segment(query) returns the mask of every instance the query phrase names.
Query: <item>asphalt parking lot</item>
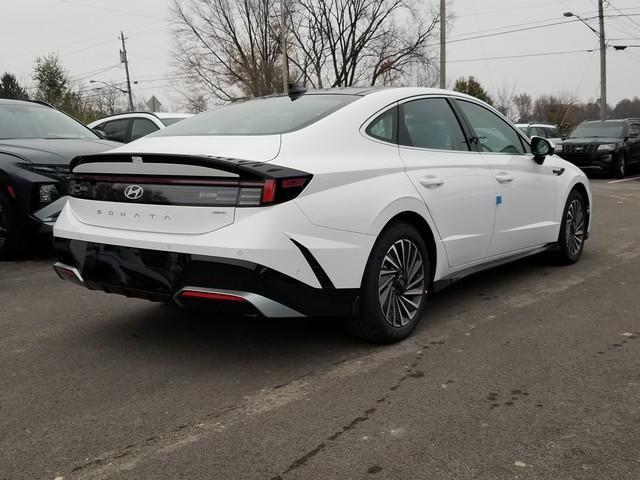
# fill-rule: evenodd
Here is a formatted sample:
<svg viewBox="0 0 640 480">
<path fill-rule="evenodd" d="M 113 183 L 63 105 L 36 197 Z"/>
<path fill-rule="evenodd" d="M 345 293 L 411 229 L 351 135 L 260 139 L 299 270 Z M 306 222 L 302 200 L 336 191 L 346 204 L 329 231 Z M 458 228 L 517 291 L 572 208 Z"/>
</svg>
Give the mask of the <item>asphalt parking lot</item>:
<svg viewBox="0 0 640 480">
<path fill-rule="evenodd" d="M 595 219 L 582 261 L 571 267 L 557 267 L 545 257 L 536 257 L 466 279 L 435 296 L 415 335 L 401 344 L 381 348 L 356 341 L 346 334 L 337 320 L 302 320 L 229 319 L 88 291 L 58 280 L 50 267 L 51 258 L 33 255 L 18 262 L 0 262 L 0 479 L 311 479 L 640 479 L 640 217 L 640 179 L 614 183 L 599 179 L 593 181 Z"/>
</svg>

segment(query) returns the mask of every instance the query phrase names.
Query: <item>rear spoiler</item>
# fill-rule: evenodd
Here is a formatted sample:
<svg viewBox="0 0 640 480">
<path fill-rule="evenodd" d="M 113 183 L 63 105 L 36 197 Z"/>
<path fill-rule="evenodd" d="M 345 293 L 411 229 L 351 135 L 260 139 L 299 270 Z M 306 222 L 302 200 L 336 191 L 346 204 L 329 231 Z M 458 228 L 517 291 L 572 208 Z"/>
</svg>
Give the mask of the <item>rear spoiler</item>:
<svg viewBox="0 0 640 480">
<path fill-rule="evenodd" d="M 309 176 L 309 173 L 298 170 L 269 163 L 215 156 L 197 155 L 126 153 L 100 153 L 102 154 L 79 156 L 73 159 L 70 165 L 71 172 L 79 165 L 90 163 L 112 162 L 137 163 L 178 164 L 196 166 L 215 169 L 237 174 L 244 179 L 249 180 L 280 179 Z"/>
</svg>

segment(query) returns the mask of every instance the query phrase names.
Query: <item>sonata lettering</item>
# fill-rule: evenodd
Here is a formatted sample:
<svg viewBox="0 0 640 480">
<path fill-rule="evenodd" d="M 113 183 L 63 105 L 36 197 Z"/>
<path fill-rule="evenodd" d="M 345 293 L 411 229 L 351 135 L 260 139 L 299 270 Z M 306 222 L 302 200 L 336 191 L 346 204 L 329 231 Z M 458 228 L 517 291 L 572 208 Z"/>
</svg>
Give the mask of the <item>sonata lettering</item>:
<svg viewBox="0 0 640 480">
<path fill-rule="evenodd" d="M 139 219 L 146 218 L 152 220 L 172 221 L 172 219 L 170 215 L 146 214 L 137 212 L 133 212 L 106 210 L 96 209 L 97 215 L 105 216 L 104 215 L 110 216 L 114 216 L 118 215 L 121 217 L 127 217 L 129 216 L 135 219 Z"/>
</svg>

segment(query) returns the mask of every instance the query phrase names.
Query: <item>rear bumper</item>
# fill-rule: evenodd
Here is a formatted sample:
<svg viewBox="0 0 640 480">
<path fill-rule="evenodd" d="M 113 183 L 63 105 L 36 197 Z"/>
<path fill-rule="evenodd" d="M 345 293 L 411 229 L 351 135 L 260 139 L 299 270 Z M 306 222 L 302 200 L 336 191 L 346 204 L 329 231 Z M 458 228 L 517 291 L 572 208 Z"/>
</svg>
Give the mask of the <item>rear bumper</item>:
<svg viewBox="0 0 640 480">
<path fill-rule="evenodd" d="M 110 245 L 59 238 L 55 238 L 54 242 L 58 264 L 54 267 L 61 278 L 83 285 L 91 289 L 154 301 L 173 302 L 183 306 L 209 306 L 224 311 L 230 310 L 242 313 L 258 313 L 268 317 L 320 316 L 343 316 L 352 315 L 357 304 L 358 289 L 315 288 L 265 266 L 241 260 Z M 240 301 L 211 301 L 212 297 L 218 300 L 235 297 Z M 183 295 L 184 292 L 200 292 L 204 295 Z"/>
</svg>

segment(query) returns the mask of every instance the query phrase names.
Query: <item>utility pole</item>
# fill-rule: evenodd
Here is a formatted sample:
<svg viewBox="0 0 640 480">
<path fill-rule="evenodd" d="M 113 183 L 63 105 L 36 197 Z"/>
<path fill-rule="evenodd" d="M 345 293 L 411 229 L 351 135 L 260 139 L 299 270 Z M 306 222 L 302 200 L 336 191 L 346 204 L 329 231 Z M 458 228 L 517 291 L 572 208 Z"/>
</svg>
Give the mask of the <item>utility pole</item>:
<svg viewBox="0 0 640 480">
<path fill-rule="evenodd" d="M 120 55 L 121 63 L 124 63 L 125 67 L 127 84 L 127 89 L 129 101 L 129 110 L 132 111 L 134 110 L 132 93 L 131 86 L 130 76 L 128 62 L 124 33 L 121 31 L 122 50 L 120 50 Z"/>
<path fill-rule="evenodd" d="M 600 58 L 601 80 L 600 111 L 600 118 L 603 122 L 607 117 L 607 73 L 606 50 L 605 23 L 604 25 L 604 0 L 599 0 L 599 20 L 600 30 L 599 34 L 600 46 Z"/>
<path fill-rule="evenodd" d="M 440 86 L 441 90 L 446 88 L 446 0 L 441 0 L 440 3 Z"/>
<path fill-rule="evenodd" d="M 288 70 L 287 36 L 286 9 L 286 0 L 280 0 L 281 8 L 281 37 L 282 63 L 283 91 L 286 96 L 289 92 L 288 88 L 289 79 Z"/>
</svg>

